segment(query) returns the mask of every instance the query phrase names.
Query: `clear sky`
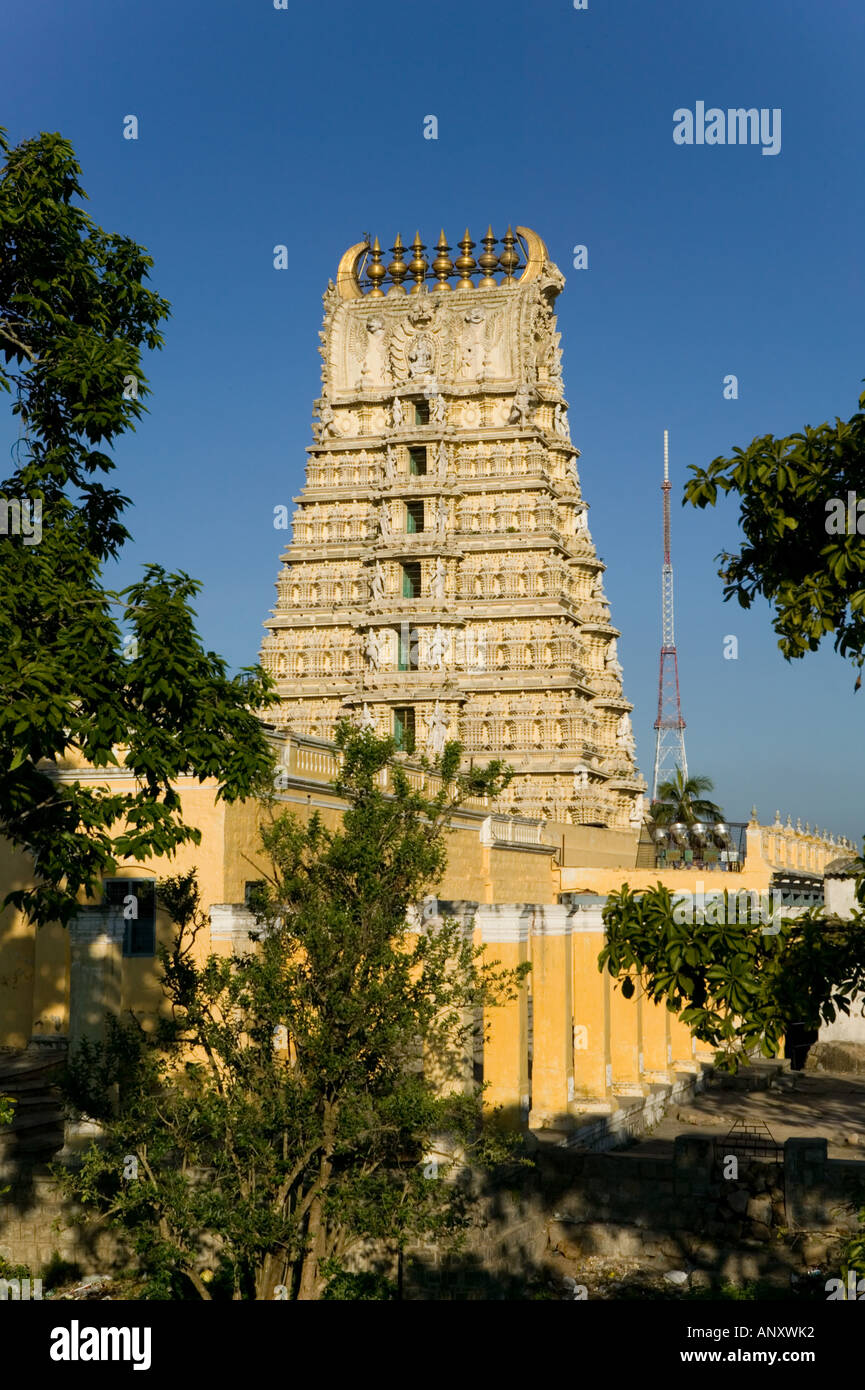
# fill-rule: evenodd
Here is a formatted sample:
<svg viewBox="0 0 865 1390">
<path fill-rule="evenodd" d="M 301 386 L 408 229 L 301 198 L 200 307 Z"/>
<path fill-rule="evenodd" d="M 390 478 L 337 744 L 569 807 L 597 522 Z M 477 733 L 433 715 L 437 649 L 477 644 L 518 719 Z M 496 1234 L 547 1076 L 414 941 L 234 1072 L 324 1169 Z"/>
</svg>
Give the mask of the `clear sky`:
<svg viewBox="0 0 865 1390">
<path fill-rule="evenodd" d="M 135 502 L 126 519 L 135 537 L 115 580 L 127 583 L 145 560 L 187 570 L 205 585 L 198 606 L 203 639 L 237 667 L 255 661 L 286 533 L 273 530 L 273 508 L 300 492 L 319 373 L 320 297 L 344 250 L 368 231 L 390 248 L 396 233 L 434 243 L 442 226 L 453 245 L 468 224 L 477 242 L 490 221 L 500 236 L 509 222 L 535 228 L 568 279 L 558 305 L 571 428 L 612 609 L 643 772 L 651 779 L 660 635 L 660 488 L 663 428 L 670 428 L 678 643 L 689 769 L 711 775 L 728 816 L 789 814 L 854 837 L 862 832 L 864 690 L 854 696 L 854 672 L 830 648 L 790 665 L 779 654 L 765 603 L 748 613 L 723 603 L 714 555 L 737 544 L 734 506 L 704 513 L 678 506 L 686 470 L 765 433 L 784 433 L 854 412 L 865 372 L 863 252 L 864 12 L 858 0 L 591 0 L 579 11 L 570 0 L 382 6 L 242 0 L 152 0 L 144 7 L 103 0 L 42 0 L 6 8 L 0 57 L 0 120 L 14 140 L 57 129 L 75 144 L 95 221 L 146 244 L 155 261 L 152 285 L 173 304 L 164 351 L 149 358 L 150 414 L 118 449 L 116 482 Z M 781 147 L 675 145 L 673 112 L 697 106 L 781 109 Z M 14 438 L 7 398 L 0 405 L 0 448 Z M 291 269 L 273 269 L 275 244 L 289 245 Z M 139 140 L 123 139 L 125 116 L 139 117 Z M 438 140 L 423 139 L 424 116 L 438 116 Z M 725 375 L 738 376 L 739 399 L 723 399 Z M 575 245 L 588 246 L 588 269 L 573 269 Z M 738 637 L 738 660 L 724 660 L 725 636 Z"/>
</svg>

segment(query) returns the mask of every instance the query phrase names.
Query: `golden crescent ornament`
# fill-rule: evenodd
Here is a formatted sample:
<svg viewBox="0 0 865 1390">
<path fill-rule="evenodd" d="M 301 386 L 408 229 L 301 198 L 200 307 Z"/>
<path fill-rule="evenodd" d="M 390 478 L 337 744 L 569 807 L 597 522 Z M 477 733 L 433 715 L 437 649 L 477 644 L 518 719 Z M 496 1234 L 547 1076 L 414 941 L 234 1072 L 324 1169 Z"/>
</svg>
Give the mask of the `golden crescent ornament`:
<svg viewBox="0 0 865 1390">
<path fill-rule="evenodd" d="M 517 226 L 514 231 L 525 241 L 527 248 L 526 264 L 518 283 L 525 283 L 539 278 L 545 262 L 549 259 L 547 247 L 543 240 L 533 231 L 527 227 Z"/>
<path fill-rule="evenodd" d="M 370 249 L 368 242 L 362 241 L 349 248 L 341 258 L 337 272 L 336 287 L 341 299 L 354 299 L 362 296 L 363 292 L 360 286 L 358 276 L 358 266 L 362 254 Z"/>
</svg>

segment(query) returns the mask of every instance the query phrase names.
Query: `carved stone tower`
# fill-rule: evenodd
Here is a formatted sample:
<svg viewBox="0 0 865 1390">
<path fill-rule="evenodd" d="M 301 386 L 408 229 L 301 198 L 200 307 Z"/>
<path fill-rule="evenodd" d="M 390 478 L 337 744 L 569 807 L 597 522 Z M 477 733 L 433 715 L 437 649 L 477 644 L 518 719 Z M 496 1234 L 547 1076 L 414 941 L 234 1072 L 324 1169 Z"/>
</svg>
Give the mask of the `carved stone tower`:
<svg viewBox="0 0 865 1390">
<path fill-rule="evenodd" d="M 558 822 L 624 828 L 640 820 L 644 783 L 635 766 L 629 702 L 623 696 L 617 646 L 575 463 L 579 455 L 570 438 L 553 304 L 565 282 L 536 233 L 520 226 L 498 241 L 489 229 L 476 262 L 468 230 L 453 262 L 443 232 L 430 267 L 418 235 L 410 249 L 397 238 L 387 267 L 377 240 L 349 248 L 324 296 L 323 389 L 307 469 L 261 655 L 283 698 L 275 720 L 307 735 L 329 738 L 340 716 L 394 735 L 403 748 L 436 755 L 448 738 L 460 738 L 468 759 L 504 758 L 518 771 L 500 806 Z"/>
</svg>

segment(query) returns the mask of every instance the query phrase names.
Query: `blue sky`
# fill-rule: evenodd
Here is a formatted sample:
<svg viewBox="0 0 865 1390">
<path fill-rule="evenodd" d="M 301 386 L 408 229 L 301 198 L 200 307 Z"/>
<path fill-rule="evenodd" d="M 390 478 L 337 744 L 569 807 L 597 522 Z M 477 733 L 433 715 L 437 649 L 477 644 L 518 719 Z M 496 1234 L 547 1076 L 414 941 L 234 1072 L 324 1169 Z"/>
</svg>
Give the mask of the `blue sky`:
<svg viewBox="0 0 865 1390">
<path fill-rule="evenodd" d="M 564 0 L 371 8 L 326 2 L 276 11 L 272 0 L 153 0 L 144 8 L 100 0 L 43 0 L 4 15 L 0 120 L 14 140 L 57 129 L 75 144 L 95 220 L 146 245 L 155 260 L 152 285 L 173 304 L 164 351 L 149 358 L 150 414 L 117 451 L 117 484 L 135 500 L 127 519 L 135 537 L 115 578 L 127 583 L 145 560 L 185 569 L 204 583 L 198 607 L 203 638 L 237 666 L 255 661 L 285 533 L 273 530 L 273 508 L 300 492 L 318 379 L 321 295 L 344 249 L 370 231 L 389 248 L 397 231 L 430 242 L 519 223 L 536 229 L 569 281 L 558 303 L 567 399 L 593 535 L 603 560 L 643 773 L 651 777 L 660 633 L 660 489 L 662 429 L 670 428 L 679 663 L 690 770 L 708 773 L 730 818 L 781 811 L 855 837 L 862 832 L 864 691 L 853 695 L 854 672 L 829 648 L 790 665 L 779 654 L 765 604 L 747 613 L 723 603 L 713 556 L 737 543 L 735 508 L 703 512 L 678 506 L 686 470 L 765 433 L 784 433 L 855 411 L 864 371 L 862 138 L 865 125 L 862 7 L 800 0 L 589 0 L 585 11 Z M 753 147 L 674 145 L 672 112 L 696 105 L 782 109 L 782 149 L 774 158 Z M 291 269 L 273 269 L 275 244 L 290 246 Z M 122 139 L 125 115 L 139 117 L 139 140 Z M 574 245 L 588 246 L 588 270 L 572 269 Z M 739 377 L 739 400 L 722 398 L 727 373 Z M 425 115 L 438 116 L 439 140 L 423 139 Z M 723 659 L 724 637 L 739 637 L 738 661 Z M 2 403 L 0 447 L 16 433 Z"/>
</svg>

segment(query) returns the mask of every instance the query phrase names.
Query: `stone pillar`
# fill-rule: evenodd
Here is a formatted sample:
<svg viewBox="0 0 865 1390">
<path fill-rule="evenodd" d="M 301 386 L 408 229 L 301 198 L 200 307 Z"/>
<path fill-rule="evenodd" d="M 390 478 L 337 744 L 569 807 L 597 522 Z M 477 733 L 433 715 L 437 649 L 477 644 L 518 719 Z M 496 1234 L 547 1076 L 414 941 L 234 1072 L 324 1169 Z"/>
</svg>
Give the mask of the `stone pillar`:
<svg viewBox="0 0 865 1390">
<path fill-rule="evenodd" d="M 484 1017 L 485 1036 L 483 1062 L 484 1104 L 490 1108 L 501 1107 L 503 1121 L 511 1128 L 521 1128 L 528 1120 L 530 1100 L 528 1069 L 528 982 L 523 982 L 516 999 L 486 1010 Z M 500 962 L 503 967 L 511 969 L 527 962 L 532 909 L 522 905 L 483 905 L 479 906 L 475 917 L 480 943 L 486 947 L 485 960 Z"/>
<path fill-rule="evenodd" d="M 682 1023 L 680 1017 L 670 1012 L 669 1017 L 670 1047 L 670 1059 L 672 1066 L 677 1064 L 694 1068 L 695 1044 L 689 1027 Z"/>
<path fill-rule="evenodd" d="M 437 1048 L 424 1041 L 423 1050 L 424 1075 L 434 1086 L 438 1094 L 469 1093 L 474 1087 L 474 1030 L 481 1022 L 479 1011 L 463 1008 L 459 1010 L 459 1024 L 464 1040 L 461 1045 L 448 1045 L 444 1048 Z M 441 903 L 433 897 L 425 900 L 409 929 L 409 936 L 420 931 L 434 931 L 441 926 L 444 918 L 456 918 L 464 938 L 478 945 L 475 927 L 475 903 Z M 453 1151 L 453 1144 L 448 1140 L 448 1151 Z"/>
<path fill-rule="evenodd" d="M 670 1037 L 669 1022 L 672 1016 L 663 1002 L 655 1003 L 646 993 L 641 994 L 643 1071 L 652 1074 L 649 1079 L 659 1080 L 667 1077 L 671 1068 Z"/>
<path fill-rule="evenodd" d="M 529 1123 L 532 1128 L 569 1128 L 573 1122 L 569 1107 L 574 1098 L 574 1066 L 572 988 L 572 940 L 570 916 L 565 906 L 543 906 L 534 907 L 532 928 L 533 1054 L 532 1077 L 532 1106 Z"/>
<path fill-rule="evenodd" d="M 572 916 L 574 1047 L 574 1088 L 577 1099 L 602 1100 L 609 1094 L 608 1069 L 611 1060 L 609 1048 L 610 1028 L 610 979 L 607 971 L 601 972 L 598 967 L 598 958 L 604 942 L 604 926 L 600 905 L 577 909 Z"/>
<path fill-rule="evenodd" d="M 610 1024 L 612 1079 L 614 1093 L 626 1094 L 641 1090 L 642 1054 L 641 1029 L 641 1003 L 638 997 L 640 993 L 638 979 L 634 976 L 635 994 L 627 1000 L 622 993 L 621 980 L 612 986 L 610 997 Z"/>
</svg>

